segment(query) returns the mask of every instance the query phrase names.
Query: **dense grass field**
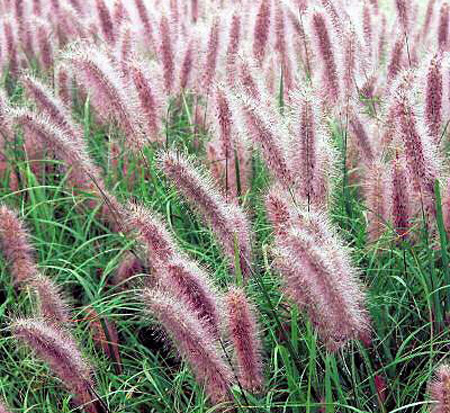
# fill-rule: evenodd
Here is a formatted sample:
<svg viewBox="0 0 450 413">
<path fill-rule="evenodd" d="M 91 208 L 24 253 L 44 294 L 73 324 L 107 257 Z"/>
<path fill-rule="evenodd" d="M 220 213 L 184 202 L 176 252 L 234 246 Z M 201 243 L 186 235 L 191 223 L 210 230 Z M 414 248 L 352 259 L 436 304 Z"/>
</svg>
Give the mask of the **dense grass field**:
<svg viewBox="0 0 450 413">
<path fill-rule="evenodd" d="M 446 363 L 450 349 L 450 278 L 448 236 L 450 225 L 449 135 L 447 128 L 450 117 L 450 13 L 447 1 L 238 0 L 94 0 L 0 0 L 0 322 L 0 412 L 179 413 L 222 412 L 371 413 L 421 412 L 450 413 L 450 369 Z"/>
</svg>

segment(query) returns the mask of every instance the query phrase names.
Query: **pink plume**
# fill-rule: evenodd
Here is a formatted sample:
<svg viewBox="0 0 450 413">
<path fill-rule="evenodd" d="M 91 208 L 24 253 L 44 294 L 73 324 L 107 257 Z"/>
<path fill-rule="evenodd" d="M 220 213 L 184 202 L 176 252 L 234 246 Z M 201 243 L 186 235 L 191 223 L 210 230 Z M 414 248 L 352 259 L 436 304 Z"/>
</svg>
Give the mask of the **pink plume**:
<svg viewBox="0 0 450 413">
<path fill-rule="evenodd" d="M 259 392 L 263 386 L 263 378 L 261 352 L 261 345 L 254 307 L 249 302 L 243 290 L 238 288 L 231 288 L 226 295 L 227 313 L 227 325 L 231 341 L 235 350 L 237 361 L 238 378 L 243 387 L 248 390 L 255 393 Z"/>
<path fill-rule="evenodd" d="M 450 409 L 450 369 L 447 364 L 443 364 L 436 371 L 434 380 L 430 383 L 429 390 L 432 399 L 438 403 L 434 406 L 431 411 L 433 413 L 448 413 Z"/>
<path fill-rule="evenodd" d="M 447 50 L 448 46 L 449 29 L 449 25 L 450 11 L 449 6 L 447 2 L 443 2 L 440 10 L 440 14 L 438 30 L 438 37 L 437 35 L 438 45 L 439 49 L 443 51 Z"/>
<path fill-rule="evenodd" d="M 228 402 L 232 397 L 230 393 L 230 387 L 232 380 L 232 375 L 230 369 L 225 362 L 223 353 L 219 348 L 214 335 L 199 320 L 185 304 L 157 290 L 145 289 L 142 298 L 150 314 L 158 320 L 173 340 L 178 351 L 183 359 L 189 363 L 198 381 L 205 385 L 207 393 L 213 403 Z"/>
<path fill-rule="evenodd" d="M 406 239 L 412 224 L 411 221 L 411 210 L 409 188 L 403 160 L 397 154 L 395 159 L 391 162 L 390 187 L 390 196 L 389 201 L 390 211 L 393 227 L 400 241 Z"/>
<path fill-rule="evenodd" d="M 442 61 L 440 56 L 434 56 L 431 60 L 427 70 L 426 79 L 425 104 L 425 119 L 428 129 L 436 144 L 439 144 L 441 132 L 443 95 L 443 84 Z"/>
<path fill-rule="evenodd" d="M 329 24 L 327 21 L 327 16 L 324 12 L 316 11 L 311 14 L 311 31 L 314 42 L 316 54 L 320 61 L 322 69 L 321 78 L 324 85 L 324 94 L 329 106 L 334 106 L 340 95 L 340 88 L 338 70 L 336 60 L 336 53 L 332 41 L 332 34 L 329 29 Z"/>
<path fill-rule="evenodd" d="M 55 375 L 59 377 L 69 391 L 77 396 L 77 402 L 80 404 L 85 404 L 84 409 L 91 413 L 96 413 L 95 405 L 90 405 L 94 400 L 91 391 L 93 384 L 91 377 L 92 371 L 92 367 L 83 359 L 82 355 L 73 339 L 63 330 L 39 320 L 29 319 L 22 319 L 16 321 L 12 324 L 12 328 L 15 338 L 28 346 L 37 356 L 48 364 Z"/>
<path fill-rule="evenodd" d="M 261 0 L 257 15 L 256 15 L 254 28 L 253 41 L 253 54 L 256 60 L 257 60 L 261 66 L 265 57 L 269 39 L 271 24 L 271 19 L 270 0 Z"/>
<path fill-rule="evenodd" d="M 12 276 L 14 284 L 21 284 L 29 280 L 37 274 L 37 268 L 33 257 L 34 251 L 31 245 L 30 237 L 23 223 L 14 211 L 3 205 L 0 208 L 0 246 L 4 257 L 9 266 Z"/>
<path fill-rule="evenodd" d="M 175 297 L 183 300 L 198 317 L 208 328 L 211 332 L 220 337 L 221 312 L 219 296 L 209 279 L 209 275 L 204 271 L 193 261 L 188 260 L 178 256 L 174 256 L 171 260 L 167 262 L 165 268 L 160 274 L 160 284 Z"/>
<path fill-rule="evenodd" d="M 227 203 L 225 199 L 216 188 L 209 175 L 202 170 L 195 167 L 190 158 L 174 152 L 168 152 L 160 154 L 159 167 L 184 195 L 190 203 L 192 207 L 196 208 L 211 228 L 223 246 L 224 251 L 234 265 L 236 242 L 239 255 L 240 267 L 244 276 L 248 277 L 251 273 L 251 257 L 250 228 L 247 216 L 239 206 Z"/>
<path fill-rule="evenodd" d="M 217 18 L 215 18 L 212 23 L 209 34 L 206 53 L 206 57 L 204 79 L 204 83 L 205 93 L 208 93 L 209 89 L 214 81 L 216 73 L 217 63 L 220 45 L 220 20 Z"/>
<path fill-rule="evenodd" d="M 114 44 L 116 40 L 116 33 L 113 20 L 107 5 L 104 0 L 95 0 L 95 4 L 102 33 L 107 42 L 111 44 Z"/>
<path fill-rule="evenodd" d="M 174 55 L 172 41 L 171 37 L 172 37 L 171 29 L 169 21 L 165 15 L 161 17 L 160 24 L 160 46 L 159 51 L 160 57 L 164 71 L 164 84 L 167 95 L 171 93 L 173 89 L 175 68 Z"/>
<path fill-rule="evenodd" d="M 66 303 L 62 296 L 60 288 L 49 278 L 40 274 L 37 274 L 31 278 L 27 284 L 35 294 L 38 302 L 39 315 L 48 323 L 61 327 L 68 327 L 70 320 L 70 316 L 67 304 Z"/>
</svg>

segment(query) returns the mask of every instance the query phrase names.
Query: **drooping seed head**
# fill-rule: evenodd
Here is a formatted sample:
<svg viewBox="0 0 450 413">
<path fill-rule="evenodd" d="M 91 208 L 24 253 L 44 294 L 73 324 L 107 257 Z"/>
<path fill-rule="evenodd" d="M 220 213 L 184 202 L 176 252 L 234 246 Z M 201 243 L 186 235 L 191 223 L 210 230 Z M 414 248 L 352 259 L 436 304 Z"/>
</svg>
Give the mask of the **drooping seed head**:
<svg viewBox="0 0 450 413">
<path fill-rule="evenodd" d="M 92 402 L 93 398 L 91 394 L 91 390 L 93 383 L 91 376 L 92 372 L 92 368 L 84 359 L 76 344 L 71 337 L 63 330 L 36 319 L 21 319 L 14 322 L 11 327 L 15 338 L 19 341 L 28 346 L 37 356 L 48 364 L 51 370 L 63 383 L 69 392 L 77 396 L 77 401 L 86 404 Z"/>
<path fill-rule="evenodd" d="M 430 133 L 436 143 L 439 143 L 441 137 L 442 115 L 443 93 L 443 83 L 442 62 L 440 56 L 434 56 L 430 61 L 426 75 L 425 107 L 425 120 Z"/>
<path fill-rule="evenodd" d="M 261 66 L 266 54 L 270 32 L 271 24 L 271 9 L 269 0 L 261 0 L 258 12 L 255 18 L 253 38 L 253 54 L 256 60 L 257 60 Z"/>
<path fill-rule="evenodd" d="M 159 167 L 183 194 L 193 207 L 198 210 L 203 219 L 207 222 L 224 248 L 224 251 L 234 265 L 236 251 L 238 255 L 240 268 L 244 276 L 249 277 L 251 270 L 251 255 L 250 230 L 247 217 L 244 212 L 239 206 L 229 203 L 217 189 L 210 176 L 202 169 L 195 167 L 191 159 L 173 151 L 161 153 L 159 160 Z"/>
<path fill-rule="evenodd" d="M 157 318 L 172 339 L 181 357 L 189 363 L 197 380 L 206 387 L 206 391 L 213 403 L 226 402 L 230 400 L 230 386 L 232 382 L 232 374 L 224 359 L 224 355 L 217 343 L 215 335 L 211 333 L 186 304 L 179 300 L 174 299 L 165 293 L 152 289 L 145 289 L 142 295 L 142 299 L 148 310 L 149 314 Z"/>
<path fill-rule="evenodd" d="M 111 44 L 114 44 L 116 40 L 116 33 L 113 20 L 111 14 L 107 5 L 104 0 L 95 0 L 95 4 L 102 33 L 107 42 Z"/>
<path fill-rule="evenodd" d="M 320 10 L 315 10 L 311 15 L 310 21 L 311 33 L 314 43 L 315 53 L 321 64 L 321 71 L 322 81 L 324 85 L 324 94 L 329 106 L 333 106 L 340 97 L 340 85 L 336 57 L 336 53 L 331 32 L 329 28 L 329 24 L 326 13 Z"/>
<path fill-rule="evenodd" d="M 163 271 L 161 271 L 159 279 L 162 286 L 175 297 L 183 300 L 206 326 L 213 333 L 220 338 L 220 321 L 221 305 L 219 296 L 209 279 L 209 275 L 194 262 L 179 256 L 175 256 L 174 258 L 167 262 Z"/>
</svg>

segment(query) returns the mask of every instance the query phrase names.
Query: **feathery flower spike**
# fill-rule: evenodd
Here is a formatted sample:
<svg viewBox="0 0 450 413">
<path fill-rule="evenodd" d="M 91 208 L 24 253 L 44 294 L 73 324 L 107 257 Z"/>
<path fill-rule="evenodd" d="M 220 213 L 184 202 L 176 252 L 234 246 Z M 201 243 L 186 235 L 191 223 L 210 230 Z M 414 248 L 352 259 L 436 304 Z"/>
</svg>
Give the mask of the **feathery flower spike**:
<svg viewBox="0 0 450 413">
<path fill-rule="evenodd" d="M 31 245 L 29 235 L 23 223 L 19 218 L 16 213 L 7 207 L 3 205 L 0 208 L 0 245 L 3 255 L 10 267 L 10 270 L 15 284 L 20 284 L 27 281 L 37 274 L 37 268 L 33 256 L 34 251 Z"/>
<path fill-rule="evenodd" d="M 450 368 L 447 364 L 443 364 L 437 369 L 434 380 L 430 383 L 429 390 L 432 399 L 438 403 L 431 410 L 432 413 L 450 413 Z"/>
<path fill-rule="evenodd" d="M 227 313 L 227 322 L 230 338 L 236 353 L 239 380 L 243 387 L 252 392 L 256 393 L 262 389 L 263 383 L 263 378 L 261 354 L 261 345 L 254 308 L 249 302 L 243 290 L 239 288 L 231 288 L 226 295 Z"/>
<path fill-rule="evenodd" d="M 70 316 L 67 305 L 62 298 L 60 290 L 56 284 L 46 276 L 37 273 L 27 284 L 33 291 L 37 295 L 39 314 L 46 322 L 60 326 L 68 326 L 70 321 Z"/>
<path fill-rule="evenodd" d="M 160 155 L 159 167 L 184 195 L 194 208 L 196 208 L 208 223 L 212 230 L 223 245 L 226 254 L 234 264 L 236 247 L 238 248 L 240 269 L 245 277 L 249 276 L 251 272 L 250 262 L 251 258 L 250 232 L 248 220 L 244 212 L 239 206 L 227 203 L 225 199 L 218 191 L 212 181 L 211 177 L 195 168 L 189 158 L 175 152 L 165 152 Z"/>
<path fill-rule="evenodd" d="M 93 402 L 93 397 L 91 391 L 93 387 L 93 382 L 91 377 L 92 371 L 92 367 L 87 364 L 73 339 L 62 330 L 54 326 L 47 324 L 41 320 L 29 319 L 22 319 L 15 321 L 12 325 L 12 330 L 15 338 L 25 344 L 41 359 L 47 363 L 52 371 L 63 383 L 69 392 L 73 393 L 77 398 L 77 403 L 85 405 L 84 408 L 93 413 L 96 411 L 93 407 L 89 408 L 89 404 Z"/>
<path fill-rule="evenodd" d="M 230 369 L 224 360 L 224 355 L 219 346 L 214 335 L 209 331 L 183 302 L 174 299 L 161 291 L 150 289 L 145 289 L 142 295 L 142 299 L 150 314 L 157 318 L 164 328 L 172 338 L 179 353 L 190 365 L 198 381 L 206 386 L 206 391 L 213 403 L 227 402 L 231 400 L 230 386 L 232 382 L 232 375 Z"/>
</svg>

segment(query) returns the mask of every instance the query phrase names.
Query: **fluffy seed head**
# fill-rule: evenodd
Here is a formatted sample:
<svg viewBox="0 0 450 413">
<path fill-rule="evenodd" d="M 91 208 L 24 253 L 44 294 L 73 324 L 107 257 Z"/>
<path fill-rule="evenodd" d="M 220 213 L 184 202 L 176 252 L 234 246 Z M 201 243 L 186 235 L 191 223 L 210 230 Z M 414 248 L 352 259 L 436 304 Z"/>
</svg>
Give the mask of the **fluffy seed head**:
<svg viewBox="0 0 450 413">
<path fill-rule="evenodd" d="M 220 336 L 219 328 L 220 324 L 220 301 L 217 293 L 209 280 L 208 274 L 192 261 L 177 256 L 168 262 L 160 275 L 160 281 L 163 287 L 173 295 L 183 300 L 207 327 L 213 333 L 218 337 Z"/>
<path fill-rule="evenodd" d="M 167 95 L 171 93 L 173 89 L 175 68 L 174 55 L 172 43 L 172 35 L 170 26 L 168 18 L 165 15 L 161 17 L 160 24 L 160 40 L 161 42 L 159 51 L 164 71 L 164 84 Z"/>
<path fill-rule="evenodd" d="M 107 42 L 113 45 L 116 39 L 115 32 L 114 23 L 107 5 L 104 0 L 95 0 L 95 4 L 102 33 Z"/>
<path fill-rule="evenodd" d="M 449 30 L 449 23 L 450 11 L 449 6 L 447 2 L 443 2 L 440 11 L 440 16 L 439 23 L 437 41 L 438 39 L 438 46 L 441 51 L 446 50 L 448 44 Z"/>
<path fill-rule="evenodd" d="M 443 78 L 441 57 L 436 56 L 431 59 L 426 76 L 425 108 L 425 120 L 431 135 L 437 144 L 440 139 L 441 126 L 442 120 L 443 87 Z"/>
<path fill-rule="evenodd" d="M 210 176 L 204 171 L 196 168 L 190 159 L 176 152 L 165 152 L 160 155 L 159 166 L 183 194 L 193 207 L 197 209 L 201 215 L 207 222 L 224 247 L 225 252 L 234 264 L 236 246 L 238 251 L 240 268 L 245 276 L 249 276 L 251 271 L 250 263 L 251 257 L 250 232 L 248 220 L 244 212 L 239 206 L 227 203 L 225 199 L 216 188 Z"/>
<path fill-rule="evenodd" d="M 214 80 L 216 74 L 216 70 L 219 51 L 220 43 L 219 45 L 220 35 L 220 20 L 217 18 L 215 18 L 211 26 L 209 34 L 207 47 L 205 67 L 204 80 L 204 84 L 205 92 L 207 93 L 211 86 Z"/>
<path fill-rule="evenodd" d="M 340 92 L 339 78 L 336 61 L 335 51 L 333 46 L 331 34 L 328 27 L 327 16 L 323 11 L 318 10 L 312 13 L 311 18 L 311 31 L 314 41 L 315 51 L 322 64 L 322 80 L 324 84 L 324 93 L 329 105 L 333 106 L 339 98 Z"/>
<path fill-rule="evenodd" d="M 65 107 L 64 103 L 54 96 L 52 91 L 40 81 L 29 74 L 23 76 L 21 80 L 28 94 L 36 103 L 40 111 L 47 115 L 53 123 L 63 130 L 72 135 L 74 139 L 81 140 L 83 135 L 81 128 L 72 121 L 71 114 L 69 110 Z"/>
<path fill-rule="evenodd" d="M 86 363 L 72 338 L 59 328 L 50 325 L 40 320 L 30 319 L 20 319 L 12 324 L 12 330 L 15 338 L 26 345 L 41 359 L 47 363 L 52 371 L 64 384 L 69 391 L 77 396 L 77 400 L 82 403 L 88 403 L 92 401 L 91 390 L 93 383 L 91 377 L 92 368 Z"/>
<path fill-rule="evenodd" d="M 28 285 L 35 294 L 38 302 L 38 310 L 39 314 L 47 323 L 59 326 L 68 326 L 70 321 L 70 316 L 67 305 L 61 295 L 60 288 L 49 278 L 40 274 L 38 274 L 29 281 Z"/>
<path fill-rule="evenodd" d="M 394 230 L 399 238 L 399 241 L 406 239 L 411 225 L 411 213 L 409 187 L 405 170 L 404 162 L 397 154 L 396 159 L 392 160 L 392 165 L 390 177 L 390 213 Z"/>
<path fill-rule="evenodd" d="M 151 265 L 157 267 L 167 261 L 176 251 L 176 245 L 171 235 L 168 231 L 162 220 L 154 213 L 142 206 L 130 204 L 127 209 L 128 218 L 126 223 L 126 227 L 131 230 L 137 232 L 139 238 L 146 248 L 146 251 L 150 259 Z"/>
<path fill-rule="evenodd" d="M 148 139 L 152 141 L 157 141 L 159 137 L 160 128 L 161 97 L 157 95 L 159 85 L 155 82 L 151 80 L 152 78 L 146 70 L 144 64 L 136 62 L 128 65 L 127 69 L 136 88 L 140 106 L 144 116 L 148 132 Z"/>
<path fill-rule="evenodd" d="M 436 371 L 434 380 L 430 383 L 429 390 L 432 399 L 438 403 L 432 408 L 431 413 L 448 413 L 450 410 L 450 368 L 447 364 L 443 364 Z"/>
<path fill-rule="evenodd" d="M 15 284 L 20 284 L 27 281 L 37 274 L 37 268 L 33 256 L 34 252 L 30 242 L 30 237 L 23 223 L 19 218 L 16 213 L 7 207 L 3 205 L 0 208 L 0 244 L 3 255 L 9 266 Z"/>
<path fill-rule="evenodd" d="M 132 150 L 138 151 L 145 143 L 145 137 L 141 128 L 142 120 L 140 116 L 140 112 L 137 107 L 137 97 L 133 91 L 124 81 L 119 70 L 114 64 L 106 53 L 98 48 L 91 46 L 76 46 L 64 55 L 66 61 L 78 68 L 77 76 L 78 80 L 82 82 L 83 86 L 93 94 L 92 102 L 102 117 L 108 120 L 114 119 L 125 134 L 127 142 L 131 147 Z"/>
<path fill-rule="evenodd" d="M 398 96 L 396 103 L 396 108 L 398 131 L 401 140 L 404 146 L 408 172 L 409 177 L 413 183 L 414 190 L 419 196 L 423 205 L 433 213 L 435 212 L 435 201 L 434 184 L 437 172 L 432 162 L 436 161 L 427 156 L 427 149 L 432 147 L 432 142 L 426 140 L 427 137 L 419 133 L 418 124 L 418 120 L 409 99 L 403 94 Z"/>
<path fill-rule="evenodd" d="M 330 350 L 334 351 L 350 340 L 367 335 L 369 322 L 364 303 L 364 294 L 359 283 L 356 272 L 349 257 L 349 252 L 333 231 L 333 227 L 319 214 L 303 212 L 293 212 L 290 228 L 289 226 L 277 236 L 277 265 L 284 278 L 288 294 L 299 307 L 306 310 L 311 320 L 318 330 L 322 339 Z"/>
<path fill-rule="evenodd" d="M 261 66 L 266 54 L 267 47 L 270 31 L 271 21 L 270 0 L 261 0 L 257 15 L 255 21 L 253 39 L 253 54 L 256 60 L 257 60 Z"/>
<path fill-rule="evenodd" d="M 225 362 L 223 353 L 219 348 L 215 337 L 182 301 L 175 300 L 168 295 L 157 290 L 145 289 L 142 295 L 142 299 L 150 314 L 156 318 L 171 337 L 181 357 L 189 363 L 198 381 L 205 385 L 207 393 L 214 403 L 230 401 L 230 388 L 232 377 L 230 369 Z"/>
<path fill-rule="evenodd" d="M 238 288 L 231 288 L 226 295 L 227 313 L 227 324 L 229 333 L 234 349 L 236 353 L 238 376 L 240 382 L 244 388 L 252 392 L 256 393 L 262 389 L 263 383 L 263 378 L 261 354 L 261 345 L 254 308 L 249 302 L 243 290 Z"/>
</svg>

